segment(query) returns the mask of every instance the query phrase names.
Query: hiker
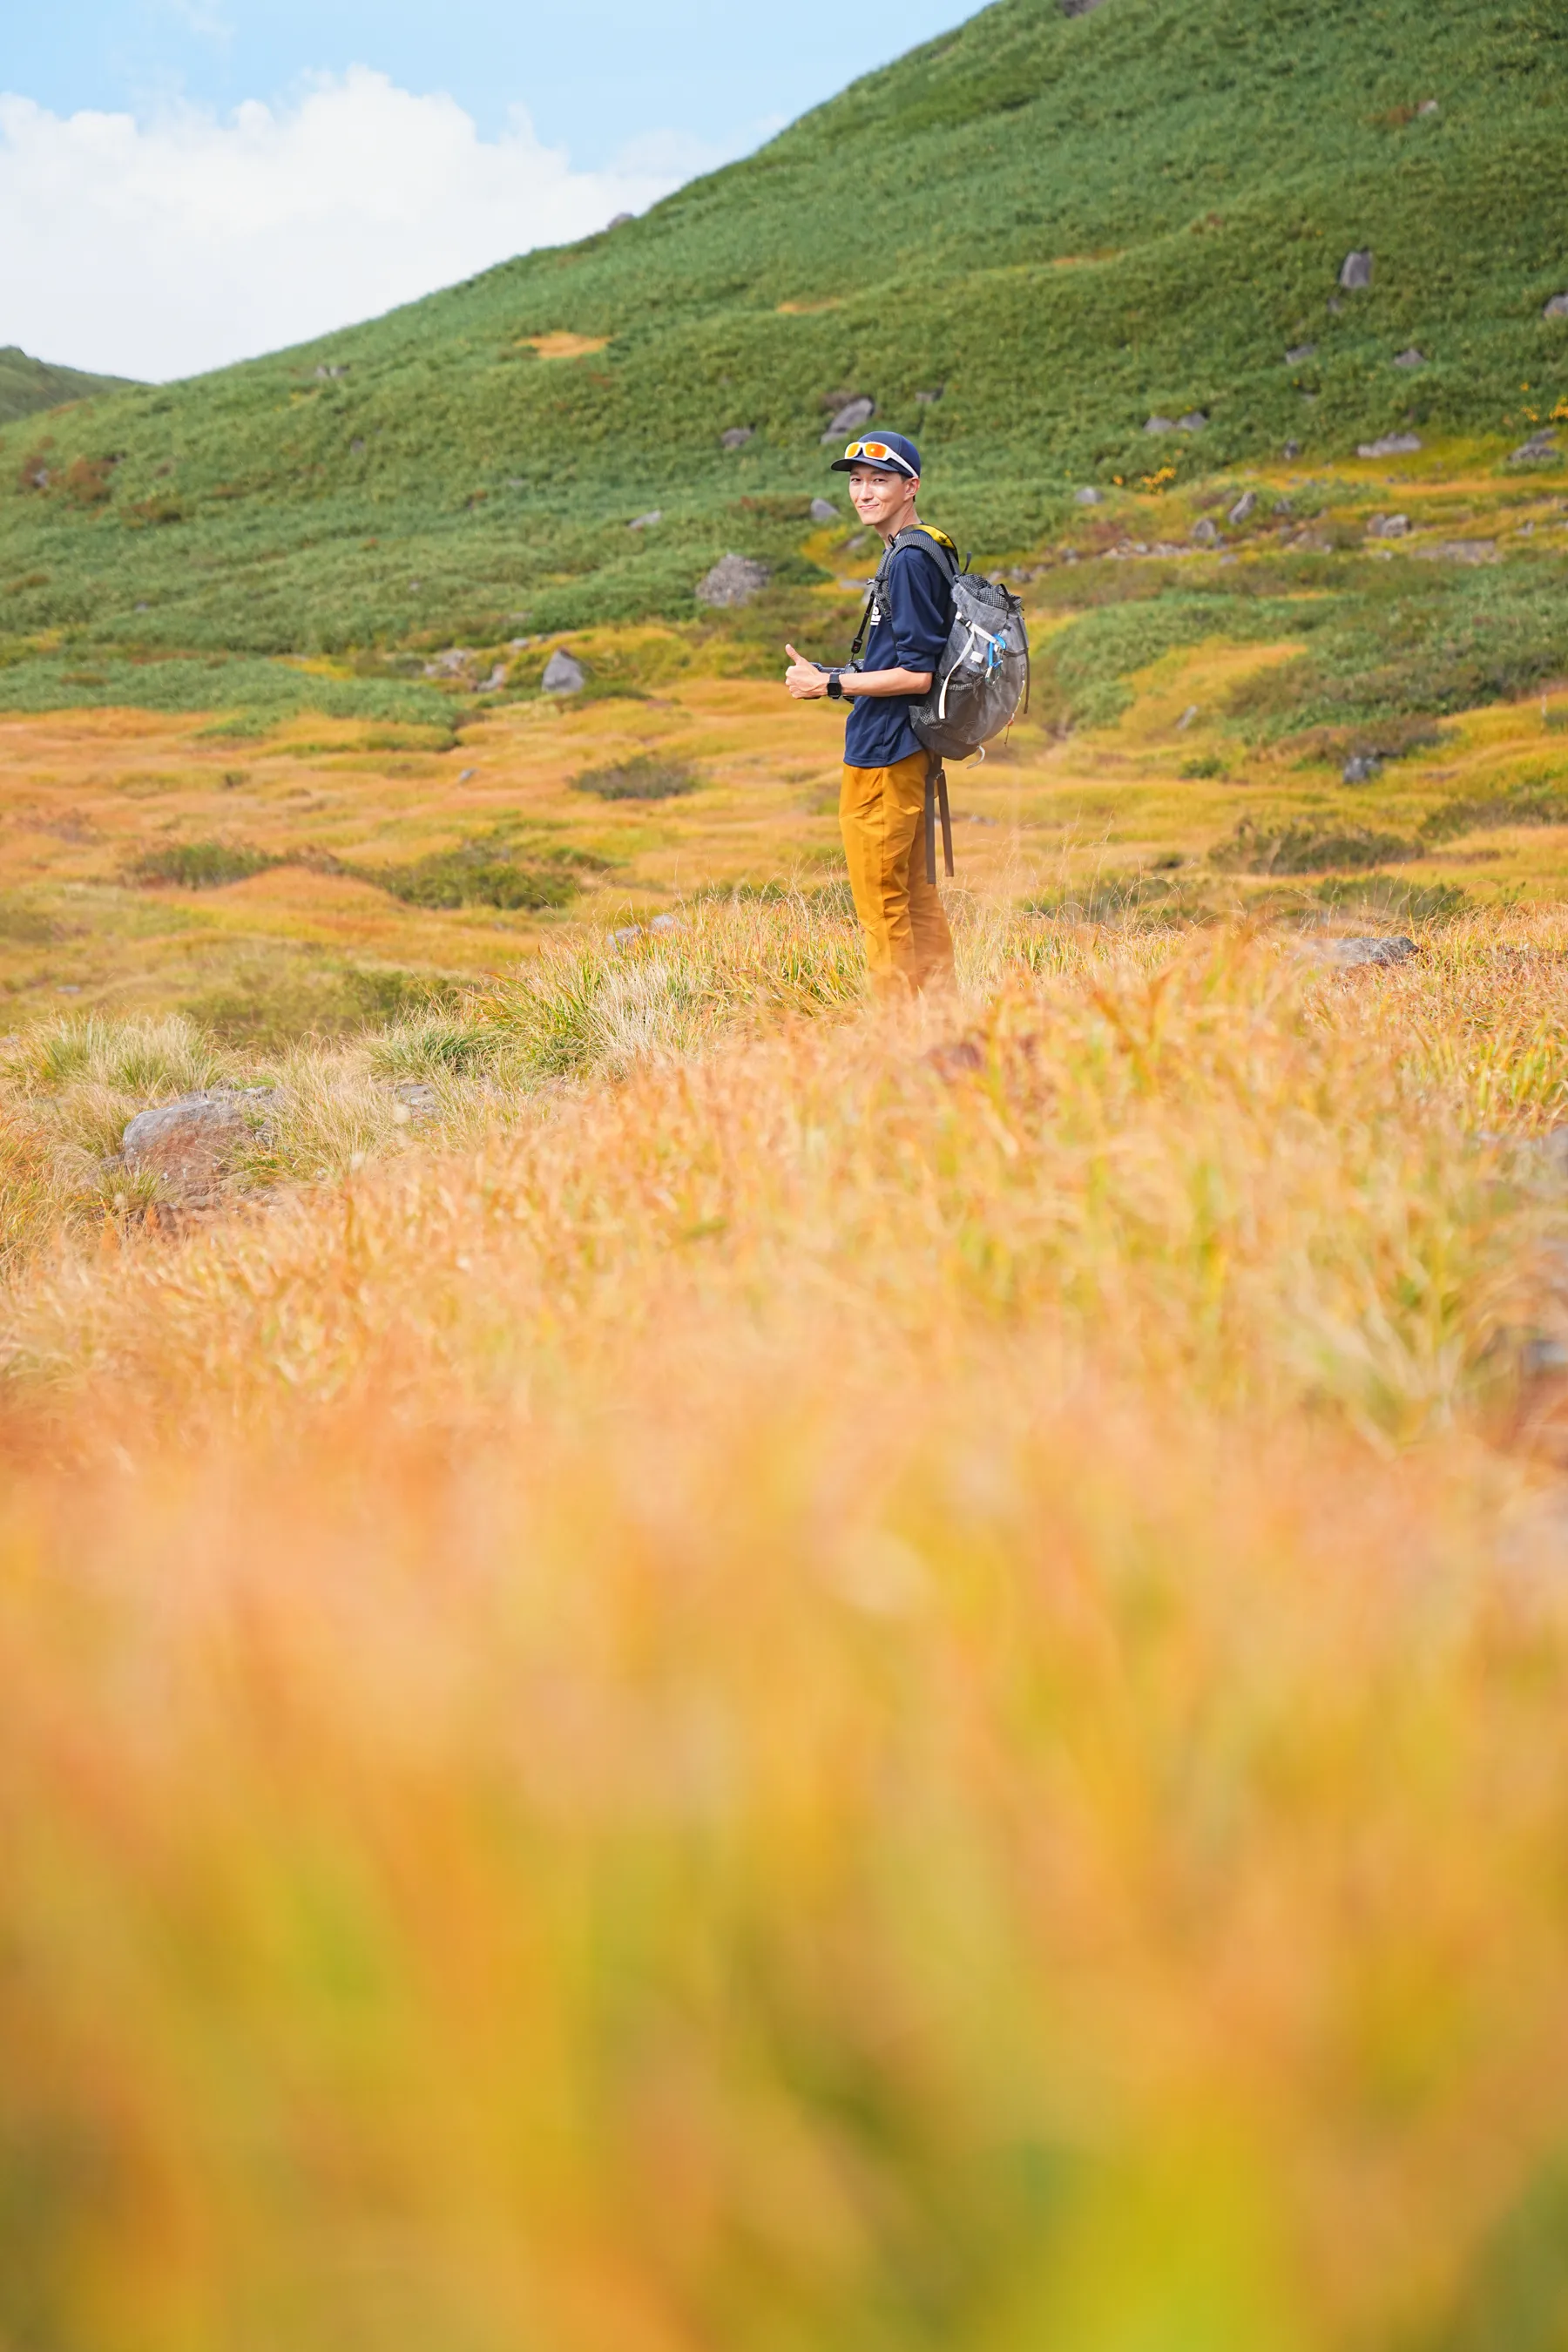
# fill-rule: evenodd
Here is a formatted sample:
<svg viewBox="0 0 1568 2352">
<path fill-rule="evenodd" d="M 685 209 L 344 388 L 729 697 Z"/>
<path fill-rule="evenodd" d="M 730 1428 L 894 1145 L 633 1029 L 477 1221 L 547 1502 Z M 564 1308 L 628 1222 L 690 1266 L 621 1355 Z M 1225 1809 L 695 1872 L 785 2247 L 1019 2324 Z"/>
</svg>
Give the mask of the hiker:
<svg viewBox="0 0 1568 2352">
<path fill-rule="evenodd" d="M 791 645 L 785 686 L 797 701 L 824 698 L 848 702 L 839 817 L 855 906 L 865 937 L 868 972 L 879 993 L 898 995 L 952 982 L 952 943 L 926 845 L 928 784 L 936 765 L 914 731 L 911 709 L 930 692 L 953 626 L 952 577 L 958 563 L 952 541 L 917 518 L 921 458 L 914 444 L 900 435 L 853 441 L 831 470 L 848 474 L 850 497 L 861 523 L 876 530 L 887 546 L 859 635 L 847 667 L 826 668 L 804 659 Z"/>
</svg>

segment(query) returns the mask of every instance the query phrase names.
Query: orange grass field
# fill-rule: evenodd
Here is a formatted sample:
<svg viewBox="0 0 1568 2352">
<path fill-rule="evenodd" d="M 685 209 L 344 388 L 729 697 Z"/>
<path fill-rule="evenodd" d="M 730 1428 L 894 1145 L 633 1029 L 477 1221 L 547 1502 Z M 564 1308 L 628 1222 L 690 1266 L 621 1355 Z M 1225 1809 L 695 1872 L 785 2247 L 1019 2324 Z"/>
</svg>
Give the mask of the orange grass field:
<svg viewBox="0 0 1568 2352">
<path fill-rule="evenodd" d="M 0 721 L 10 1034 L 0 1047 L 0 2348 L 53 2352 L 1558 2352 L 1568 2337 L 1568 918 L 1550 828 L 1499 848 L 1473 905 L 1396 968 L 1344 971 L 1244 887 L 1205 927 L 1100 927 L 1022 911 L 1032 892 L 1208 842 L 1231 823 L 1233 787 L 1181 781 L 1175 725 L 1214 647 L 1162 666 L 1115 736 L 1016 742 L 961 787 L 958 998 L 871 1013 L 833 864 L 832 727 L 744 681 L 683 681 L 658 702 L 498 713 L 454 754 L 370 748 L 333 730 L 237 754 L 185 723 L 97 713 Z M 504 816 L 605 859 L 565 914 L 420 910 L 319 863 L 195 893 L 132 886 L 124 863 L 165 833 L 355 860 L 418 856 Z M 134 1110 L 221 1080 L 272 1089 L 217 1203 L 181 1204 L 115 1161 Z M 657 807 L 585 802 L 572 776 L 642 747 L 693 762 L 702 789 Z M 439 979 L 378 1025 L 298 1021 L 327 967 Z M 1543 723 L 1540 703 L 1464 719 L 1443 759 L 1500 762 Z"/>
</svg>

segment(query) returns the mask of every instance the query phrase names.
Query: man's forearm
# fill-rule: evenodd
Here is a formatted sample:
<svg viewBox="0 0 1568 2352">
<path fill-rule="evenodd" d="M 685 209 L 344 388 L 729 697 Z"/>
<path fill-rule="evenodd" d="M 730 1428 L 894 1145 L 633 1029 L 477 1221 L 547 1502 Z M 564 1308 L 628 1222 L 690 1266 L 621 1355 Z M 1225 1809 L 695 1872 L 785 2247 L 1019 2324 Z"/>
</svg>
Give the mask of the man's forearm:
<svg viewBox="0 0 1568 2352">
<path fill-rule="evenodd" d="M 868 672 L 845 670 L 841 675 L 842 690 L 845 698 L 909 696 L 925 695 L 932 685 L 932 673 L 899 668 Z"/>
</svg>

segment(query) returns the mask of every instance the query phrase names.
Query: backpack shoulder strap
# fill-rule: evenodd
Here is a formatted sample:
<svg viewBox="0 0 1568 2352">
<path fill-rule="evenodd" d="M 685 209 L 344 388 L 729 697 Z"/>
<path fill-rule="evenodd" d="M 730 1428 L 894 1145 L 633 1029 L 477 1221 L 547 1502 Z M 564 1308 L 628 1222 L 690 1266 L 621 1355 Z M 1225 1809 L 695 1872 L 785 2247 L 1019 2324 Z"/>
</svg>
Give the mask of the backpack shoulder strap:
<svg viewBox="0 0 1568 2352">
<path fill-rule="evenodd" d="M 948 536 L 934 526 L 917 523 L 907 526 L 897 534 L 889 550 L 889 559 L 905 545 L 922 545 L 926 552 L 935 554 L 951 580 L 957 577 L 962 568 L 955 545 Z"/>
</svg>

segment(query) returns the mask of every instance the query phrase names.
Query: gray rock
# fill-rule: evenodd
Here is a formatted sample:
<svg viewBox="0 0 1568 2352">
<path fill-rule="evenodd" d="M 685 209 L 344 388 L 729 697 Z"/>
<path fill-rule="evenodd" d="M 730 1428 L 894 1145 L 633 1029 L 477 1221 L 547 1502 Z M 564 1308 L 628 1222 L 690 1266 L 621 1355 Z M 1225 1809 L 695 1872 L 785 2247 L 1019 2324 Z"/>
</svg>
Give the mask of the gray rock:
<svg viewBox="0 0 1568 2352">
<path fill-rule="evenodd" d="M 631 520 L 628 524 L 627 529 L 634 531 L 641 531 L 658 525 L 662 520 L 662 510 L 655 509 L 647 512 Z"/>
<path fill-rule="evenodd" d="M 563 648 L 557 648 L 552 655 L 544 669 L 542 679 L 542 691 L 552 695 L 568 696 L 580 693 L 587 683 L 583 665 Z"/>
<path fill-rule="evenodd" d="M 1375 514 L 1369 519 L 1366 528 L 1366 536 L 1375 539 L 1391 539 L 1407 536 L 1410 530 L 1409 519 L 1404 513 L 1390 515 Z"/>
<path fill-rule="evenodd" d="M 1342 770 L 1342 782 L 1348 785 L 1360 785 L 1375 782 L 1381 774 L 1381 759 L 1377 753 L 1370 752 L 1352 755 L 1346 761 Z"/>
<path fill-rule="evenodd" d="M 1301 444 L 1294 439 L 1287 441 L 1283 448 L 1283 456 L 1287 461 L 1299 458 L 1301 454 Z"/>
<path fill-rule="evenodd" d="M 609 232 L 632 224 L 636 216 L 631 212 L 622 211 L 612 216 L 606 226 Z"/>
<path fill-rule="evenodd" d="M 363 437 L 355 436 L 350 443 L 350 453 L 356 456 L 363 454 L 366 445 Z"/>
<path fill-rule="evenodd" d="M 1329 296 L 1325 307 L 1329 315 L 1337 317 L 1343 314 L 1344 304 L 1337 294 Z"/>
<path fill-rule="evenodd" d="M 1542 317 L 1547 320 L 1558 320 L 1568 319 L 1568 291 L 1552 296 L 1543 307 Z"/>
<path fill-rule="evenodd" d="M 917 390 L 914 395 L 917 404 L 923 405 L 936 404 L 944 396 L 945 385 L 924 390 Z"/>
<path fill-rule="evenodd" d="M 1294 502 L 1288 497 L 1282 497 L 1273 502 L 1271 512 L 1277 516 L 1289 517 L 1295 513 Z"/>
<path fill-rule="evenodd" d="M 610 941 L 616 949 L 624 950 L 643 936 L 643 927 L 637 923 L 611 931 Z"/>
<path fill-rule="evenodd" d="M 819 524 L 835 523 L 839 518 L 837 509 L 832 501 L 821 497 L 816 497 L 811 502 L 810 512 L 811 520 Z"/>
<path fill-rule="evenodd" d="M 1174 421 L 1162 415 L 1155 415 L 1149 417 L 1143 428 L 1146 434 L 1156 436 L 1167 435 L 1176 429 Z"/>
<path fill-rule="evenodd" d="M 1200 715 L 1200 706 L 1193 705 L 1186 709 L 1177 721 L 1177 731 L 1186 731 Z"/>
<path fill-rule="evenodd" d="M 157 1176 L 172 1189 L 188 1193 L 211 1188 L 236 1150 L 266 1128 L 266 1115 L 277 1099 L 273 1088 L 215 1089 L 190 1094 L 137 1115 L 125 1128 L 121 1142 L 125 1166 Z"/>
<path fill-rule="evenodd" d="M 668 934 L 679 927 L 679 918 L 672 912 L 664 912 L 653 918 L 647 928 L 652 934 Z"/>
<path fill-rule="evenodd" d="M 1249 520 L 1258 509 L 1258 500 L 1256 490 L 1247 489 L 1229 510 L 1228 520 L 1234 525 L 1241 525 Z"/>
<path fill-rule="evenodd" d="M 1423 100 L 1416 110 L 1419 117 L 1426 118 L 1437 115 L 1440 111 L 1439 100 L 1434 98 Z"/>
<path fill-rule="evenodd" d="M 876 402 L 868 395 L 859 395 L 848 402 L 835 414 L 822 437 L 823 446 L 853 434 L 871 420 L 876 412 Z"/>
<path fill-rule="evenodd" d="M 1413 555 L 1430 561 L 1447 561 L 1468 564 L 1490 563 L 1500 560 L 1500 551 L 1496 541 L 1479 540 L 1459 540 L 1417 547 L 1412 550 Z"/>
<path fill-rule="evenodd" d="M 348 368 L 346 364 L 328 365 L 323 364 L 316 367 L 314 373 L 316 379 L 332 381 L 339 380 L 347 375 Z"/>
<path fill-rule="evenodd" d="M 1406 936 L 1376 938 L 1354 937 L 1337 939 L 1327 943 L 1329 961 L 1342 968 L 1396 965 L 1409 961 L 1419 953 L 1415 942 Z"/>
<path fill-rule="evenodd" d="M 1204 517 L 1194 523 L 1190 533 L 1192 541 L 1201 545 L 1211 546 L 1218 543 L 1220 536 L 1217 527 L 1210 518 Z"/>
<path fill-rule="evenodd" d="M 1095 12 L 1099 7 L 1104 5 L 1104 0 L 1058 0 L 1062 16 L 1071 19 L 1081 17 Z"/>
<path fill-rule="evenodd" d="M 428 1082 L 406 1081 L 395 1082 L 393 1090 L 398 1104 L 411 1120 L 423 1122 L 439 1118 L 441 1107 L 437 1089 Z"/>
<path fill-rule="evenodd" d="M 1313 342 L 1308 341 L 1288 349 L 1285 355 L 1287 363 L 1290 365 L 1298 365 L 1315 356 L 1318 346 Z"/>
<path fill-rule="evenodd" d="M 1372 249 L 1356 249 L 1348 254 L 1342 265 L 1338 283 L 1342 291 L 1366 290 L 1373 285 L 1374 261 Z"/>
<path fill-rule="evenodd" d="M 1194 436 L 1205 430 L 1209 421 L 1206 412 L 1194 410 L 1177 420 L 1177 430 Z"/>
<path fill-rule="evenodd" d="M 1373 442 L 1358 445 L 1357 455 L 1364 460 L 1415 454 L 1421 450 L 1423 445 L 1420 436 L 1411 432 L 1389 434 Z"/>
<path fill-rule="evenodd" d="M 1408 370 L 1418 369 L 1427 364 L 1426 356 L 1415 345 L 1406 348 L 1395 356 L 1394 363 L 1396 367 Z"/>
<path fill-rule="evenodd" d="M 748 605 L 769 583 L 772 574 L 769 565 L 731 551 L 719 561 L 698 585 L 695 592 L 698 601 L 713 608 L 729 608 Z"/>
<path fill-rule="evenodd" d="M 1541 463 L 1555 457 L 1557 436 L 1554 429 L 1548 427 L 1537 431 L 1511 453 L 1507 462 L 1514 466 L 1526 466 Z"/>
<path fill-rule="evenodd" d="M 728 428 L 721 435 L 721 446 L 727 451 L 735 451 L 746 446 L 755 437 L 756 428 L 749 425 Z"/>
<path fill-rule="evenodd" d="M 1096 488 L 1086 487 L 1079 489 L 1075 495 L 1075 503 L 1082 507 L 1090 508 L 1098 506 L 1103 502 L 1103 493 Z"/>
</svg>

